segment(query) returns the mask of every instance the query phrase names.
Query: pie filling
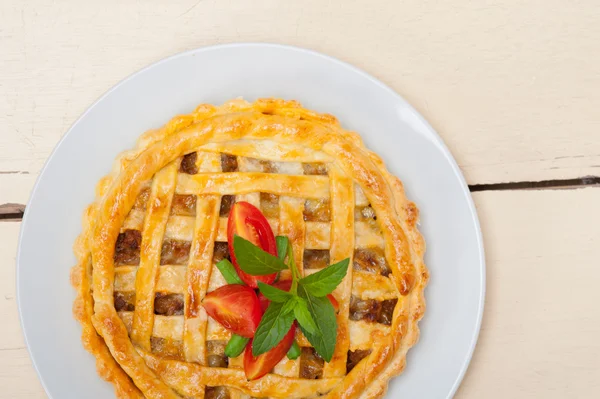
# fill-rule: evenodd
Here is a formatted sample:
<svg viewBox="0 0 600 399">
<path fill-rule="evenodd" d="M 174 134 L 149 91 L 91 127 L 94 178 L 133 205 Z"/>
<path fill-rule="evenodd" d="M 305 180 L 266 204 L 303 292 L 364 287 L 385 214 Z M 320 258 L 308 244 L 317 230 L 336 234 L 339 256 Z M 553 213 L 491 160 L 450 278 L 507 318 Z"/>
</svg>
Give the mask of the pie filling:
<svg viewBox="0 0 600 399">
<path fill-rule="evenodd" d="M 308 222 L 331 222 L 330 203 L 328 199 L 307 199 L 305 202 L 303 216 L 304 214 L 304 220 Z"/>
<path fill-rule="evenodd" d="M 170 212 L 171 215 L 188 216 L 196 216 L 196 200 L 197 196 L 193 195 L 188 195 L 174 194 L 172 202 L 172 206 Z"/>
<path fill-rule="evenodd" d="M 140 231 L 136 230 L 126 230 L 119 234 L 115 247 L 114 261 L 116 266 L 127 265 L 139 265 L 140 259 L 140 248 L 142 240 L 142 235 Z"/>
<path fill-rule="evenodd" d="M 197 152 L 193 152 L 188 154 L 183 157 L 180 165 L 180 169 L 179 169 L 181 173 L 190 174 L 194 174 L 198 173 L 197 160 Z"/>
<path fill-rule="evenodd" d="M 205 390 L 205 399 L 230 399 L 230 397 L 229 392 L 227 388 L 222 386 L 217 386 L 215 387 L 206 387 Z"/>
<path fill-rule="evenodd" d="M 229 364 L 229 359 L 224 353 L 227 342 L 225 341 L 207 341 L 207 364 L 211 367 L 216 367 L 227 368 Z"/>
<path fill-rule="evenodd" d="M 220 159 L 222 171 L 227 173 L 228 172 L 234 172 L 238 170 L 238 166 L 237 157 L 233 155 L 222 153 Z"/>
<path fill-rule="evenodd" d="M 350 320 L 358 321 L 362 320 L 370 322 L 375 322 L 390 326 L 391 325 L 393 313 L 395 307 L 397 303 L 398 299 L 379 301 L 372 299 L 362 299 L 352 296 L 350 303 L 350 314 L 349 316 Z"/>
<path fill-rule="evenodd" d="M 191 246 L 191 242 L 187 241 L 182 241 L 169 239 L 163 240 L 160 261 L 160 265 L 186 265 L 189 259 L 189 255 Z"/>
<path fill-rule="evenodd" d="M 228 245 L 226 242 L 215 242 L 214 248 L 213 251 L 213 264 L 215 264 L 219 262 L 224 259 L 230 259 L 230 255 Z"/>
<path fill-rule="evenodd" d="M 135 310 L 135 292 L 124 292 L 114 291 L 114 305 L 117 312 L 124 311 L 130 311 L 130 312 Z"/>
<path fill-rule="evenodd" d="M 391 270 L 386 260 L 383 248 L 370 248 L 359 248 L 354 250 L 353 269 L 378 274 L 385 276 L 389 276 Z"/>
<path fill-rule="evenodd" d="M 220 217 L 228 217 L 232 206 L 235 202 L 235 196 L 233 195 L 223 195 L 221 199 L 219 213 Z"/>
<path fill-rule="evenodd" d="M 350 373 L 350 372 L 358 363 L 372 352 L 370 349 L 368 350 L 364 350 L 348 351 L 347 358 L 346 373 Z"/>
<path fill-rule="evenodd" d="M 302 164 L 303 170 L 305 175 L 327 175 L 328 173 L 327 167 L 326 164 L 320 163 L 304 163 Z"/>
<path fill-rule="evenodd" d="M 270 218 L 278 218 L 280 213 L 279 204 L 279 196 L 274 194 L 260 192 L 260 208 L 265 217 Z"/>
<path fill-rule="evenodd" d="M 150 337 L 151 348 L 151 352 L 167 359 L 178 360 L 183 360 L 183 344 L 181 340 L 175 340 L 166 338 L 156 337 Z"/>
<path fill-rule="evenodd" d="M 330 254 L 329 250 L 311 249 L 313 250 L 304 250 L 304 254 L 303 258 L 304 264 L 304 269 L 322 269 L 330 264 Z"/>
<path fill-rule="evenodd" d="M 154 313 L 158 315 L 169 316 L 183 315 L 184 305 L 184 298 L 182 294 L 166 294 L 158 292 L 155 294 L 154 305 Z"/>
</svg>

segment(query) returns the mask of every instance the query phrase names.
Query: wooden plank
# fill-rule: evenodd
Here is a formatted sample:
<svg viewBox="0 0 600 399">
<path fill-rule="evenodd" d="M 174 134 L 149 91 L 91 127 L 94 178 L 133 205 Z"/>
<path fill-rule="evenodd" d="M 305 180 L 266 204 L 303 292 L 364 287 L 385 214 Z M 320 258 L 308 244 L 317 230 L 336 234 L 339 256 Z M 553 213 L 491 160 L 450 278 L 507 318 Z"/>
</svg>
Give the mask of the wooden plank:
<svg viewBox="0 0 600 399">
<path fill-rule="evenodd" d="M 25 208 L 24 204 L 17 204 L 8 203 L 4 204 L 0 204 L 0 220 L 19 220 L 22 218 Z"/>
<path fill-rule="evenodd" d="M 0 173 L 0 205 L 13 204 L 23 205 L 27 203 L 31 189 L 33 188 L 37 174 L 38 173 L 16 174 L 4 174 Z M 0 145 L 0 158 L 4 150 Z"/>
<path fill-rule="evenodd" d="M 600 396 L 600 322 L 596 305 L 600 302 L 600 292 L 597 287 L 600 276 L 598 261 L 600 257 L 600 187 L 573 190 L 480 192 L 474 195 L 483 228 L 488 268 L 486 308 L 480 339 L 471 366 L 456 398 L 492 398 L 537 397 L 552 398 Z M 6 322 L 0 332 L 0 384 L 3 388 L 0 398 L 22 399 L 44 397 L 24 348 L 16 312 L 14 280 L 14 263 L 19 223 L 0 222 L 0 306 L 0 318 Z"/>
<path fill-rule="evenodd" d="M 4 389 L 0 393 L 0 397 L 6 399 L 38 399 L 47 398 L 43 389 L 31 364 L 28 352 L 25 348 L 20 348 L 16 349 L 9 349 L 1 351 L 0 362 L 0 383 Z"/>
<path fill-rule="evenodd" d="M 0 318 L 3 322 L 0 332 L 0 388 L 0 398 L 15 399 L 46 398 L 44 391 L 32 366 L 22 335 L 17 313 L 15 278 L 15 261 L 20 223 L 0 221 L 0 266 Z"/>
<path fill-rule="evenodd" d="M 474 195 L 481 221 L 486 249 L 487 269 L 487 291 L 485 312 L 479 342 L 467 375 L 456 398 L 600 398 L 600 320 L 598 316 L 600 269 L 600 187 L 575 190 L 484 192 Z"/>
<path fill-rule="evenodd" d="M 476 2 L 414 2 L 407 4 L 393 0 L 362 2 L 308 0 L 300 2 L 269 0 L 235 2 L 184 0 L 165 3 L 158 7 L 149 7 L 143 2 L 104 1 L 100 2 L 62 1 L 52 5 L 42 0 L 7 0 L 0 3 L 0 46 L 2 53 L 0 72 L 0 188 L 1 202 L 25 203 L 35 175 L 63 133 L 94 100 L 120 80 L 152 62 L 181 51 L 212 44 L 242 41 L 262 41 L 292 44 L 318 50 L 354 64 L 377 76 L 411 102 L 442 135 L 463 169 L 470 184 L 573 178 L 600 174 L 600 113 L 600 59 L 598 55 L 600 2 L 593 0 L 551 2 L 503 0 L 487 5 Z"/>
</svg>

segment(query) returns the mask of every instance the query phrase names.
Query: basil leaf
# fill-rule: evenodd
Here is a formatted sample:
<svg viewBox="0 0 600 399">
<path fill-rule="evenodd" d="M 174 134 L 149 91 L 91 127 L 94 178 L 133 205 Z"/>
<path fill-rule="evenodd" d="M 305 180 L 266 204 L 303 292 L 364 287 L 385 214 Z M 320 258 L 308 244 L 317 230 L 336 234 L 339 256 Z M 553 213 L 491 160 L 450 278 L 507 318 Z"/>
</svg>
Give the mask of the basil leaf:
<svg viewBox="0 0 600 399">
<path fill-rule="evenodd" d="M 297 359 L 301 354 L 301 350 L 299 345 L 295 339 L 287 354 L 288 359 L 293 360 Z"/>
<path fill-rule="evenodd" d="M 295 308 L 299 300 L 302 300 L 298 296 L 292 295 L 284 304 L 282 309 L 282 313 L 287 315 L 288 314 L 293 314 Z"/>
<path fill-rule="evenodd" d="M 252 275 L 266 275 L 278 272 L 287 269 L 285 263 L 278 258 L 264 251 L 250 242 L 241 237 L 236 235 L 234 238 L 234 253 L 238 264 L 243 271 Z"/>
<path fill-rule="evenodd" d="M 281 261 L 285 261 L 286 256 L 288 252 L 288 248 L 290 244 L 287 236 L 276 236 L 276 240 L 277 250 L 278 256 Z"/>
<path fill-rule="evenodd" d="M 300 275 L 296 266 L 293 248 L 287 237 L 283 236 L 284 237 L 281 241 L 286 241 L 286 245 L 287 257 L 289 268 L 291 270 L 292 274 L 294 280 L 298 280 L 300 277 Z M 285 255 L 284 258 L 285 260 Z"/>
<path fill-rule="evenodd" d="M 219 270 L 228 284 L 243 284 L 245 283 L 241 280 L 234 267 L 229 260 L 223 259 L 216 264 L 216 266 Z"/>
<path fill-rule="evenodd" d="M 300 327 L 304 335 L 323 359 L 328 362 L 331 361 L 335 348 L 337 337 L 337 322 L 334 308 L 328 298 L 324 297 L 317 297 L 309 293 L 304 286 L 300 285 L 298 291 L 299 296 L 306 301 L 308 309 L 317 327 L 316 333 L 312 334 L 305 328 L 301 324 Z"/>
<path fill-rule="evenodd" d="M 226 346 L 224 352 L 225 355 L 231 358 L 234 358 L 240 355 L 243 351 L 248 343 L 250 339 L 234 334 L 233 334 Z"/>
<path fill-rule="evenodd" d="M 252 346 L 252 352 L 255 357 L 268 351 L 277 345 L 289 331 L 294 320 L 293 312 L 284 312 L 284 307 L 288 302 L 282 303 L 271 302 L 263 316 L 255 333 Z"/>
<path fill-rule="evenodd" d="M 261 293 L 268 299 L 273 302 L 279 302 L 277 303 L 285 302 L 293 296 L 293 295 L 288 292 L 279 289 L 270 285 L 258 281 L 258 287 Z"/>
<path fill-rule="evenodd" d="M 322 297 L 330 293 L 340 284 L 347 272 L 349 264 L 349 257 L 337 263 L 329 266 L 318 272 L 302 278 L 299 282 L 311 295 L 318 297 Z"/>
<path fill-rule="evenodd" d="M 300 326 L 304 328 L 308 332 L 313 335 L 317 333 L 317 326 L 312 316 L 309 311 L 307 306 L 307 302 L 302 298 L 298 298 L 297 304 L 294 308 L 294 315 Z"/>
</svg>

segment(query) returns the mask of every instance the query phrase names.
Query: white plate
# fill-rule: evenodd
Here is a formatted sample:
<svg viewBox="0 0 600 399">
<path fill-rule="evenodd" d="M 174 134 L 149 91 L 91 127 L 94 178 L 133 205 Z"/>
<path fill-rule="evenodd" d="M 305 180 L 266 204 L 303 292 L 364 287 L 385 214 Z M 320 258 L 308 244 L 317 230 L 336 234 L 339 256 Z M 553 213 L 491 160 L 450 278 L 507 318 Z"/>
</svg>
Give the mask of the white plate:
<svg viewBox="0 0 600 399">
<path fill-rule="evenodd" d="M 199 102 L 216 104 L 241 96 L 251 101 L 259 97 L 278 97 L 298 100 L 308 108 L 338 116 L 344 127 L 359 132 L 368 146 L 382 156 L 391 171 L 403 180 L 408 196 L 421 210 L 421 230 L 427 242 L 426 263 L 431 273 L 431 280 L 426 292 L 427 310 L 421 324 L 421 340 L 409 353 L 405 372 L 391 383 L 387 397 L 422 398 L 449 398 L 455 392 L 466 370 L 477 339 L 484 304 L 485 272 L 483 250 L 477 216 L 466 184 L 455 162 L 440 138 L 415 110 L 393 91 L 366 73 L 332 58 L 302 49 L 269 44 L 235 44 L 204 48 L 180 54 L 157 63 L 129 77 L 100 98 L 67 132 L 46 163 L 33 190 L 23 221 L 17 260 L 17 295 L 22 326 L 31 356 L 44 387 L 51 398 L 113 398 L 113 387 L 96 375 L 94 358 L 83 349 L 80 340 L 81 329 L 70 313 L 75 293 L 69 283 L 69 269 L 76 262 L 71 249 L 80 228 L 83 210 L 94 198 L 94 186 L 101 177 L 108 173 L 116 155 L 133 146 L 138 136 L 148 129 L 161 126 L 176 114 L 191 112 Z"/>
</svg>

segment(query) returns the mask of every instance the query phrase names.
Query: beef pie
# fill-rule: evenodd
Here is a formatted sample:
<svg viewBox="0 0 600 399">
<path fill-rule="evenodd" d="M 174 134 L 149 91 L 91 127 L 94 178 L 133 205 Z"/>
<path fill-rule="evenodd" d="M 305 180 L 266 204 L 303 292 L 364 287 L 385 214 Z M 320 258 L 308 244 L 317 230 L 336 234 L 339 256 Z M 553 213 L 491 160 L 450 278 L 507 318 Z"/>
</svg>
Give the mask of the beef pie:
<svg viewBox="0 0 600 399">
<path fill-rule="evenodd" d="M 365 148 L 358 134 L 344 130 L 333 116 L 309 111 L 296 102 L 265 98 L 252 103 L 237 99 L 220 106 L 202 105 L 189 115 L 176 116 L 162 128 L 142 134 L 135 149 L 120 154 L 111 172 L 97 184 L 97 200 L 87 208 L 83 220 L 83 230 L 74 247 L 78 262 L 70 276 L 77 293 L 73 312 L 83 328 L 83 346 L 96 357 L 99 376 L 114 384 L 117 398 L 315 398 L 379 398 L 385 395 L 389 379 L 403 372 L 407 350 L 417 342 L 419 331 L 417 324 L 425 311 L 423 292 L 429 276 L 423 261 L 425 244 L 417 229 L 418 209 L 406 199 L 401 181 L 388 172 L 379 156 Z M 298 325 L 284 340 L 287 345 L 273 364 L 249 379 L 243 354 L 228 347 L 234 339 L 246 346 L 256 324 L 249 323 L 242 336 L 234 336 L 234 329 L 206 313 L 204 298 L 229 283 L 216 265 L 236 261 L 228 244 L 228 219 L 241 201 L 258 209 L 274 234 L 289 238 L 300 277 L 322 272 L 329 265 L 349 258 L 348 269 L 338 286 L 328 295 L 335 310 L 334 348 L 329 359 L 317 350 Z M 289 269 L 273 275 L 266 283 L 291 290 Z M 243 277 L 245 295 L 255 295 L 254 287 Z M 296 355 L 283 356 L 288 346 Z"/>
</svg>

